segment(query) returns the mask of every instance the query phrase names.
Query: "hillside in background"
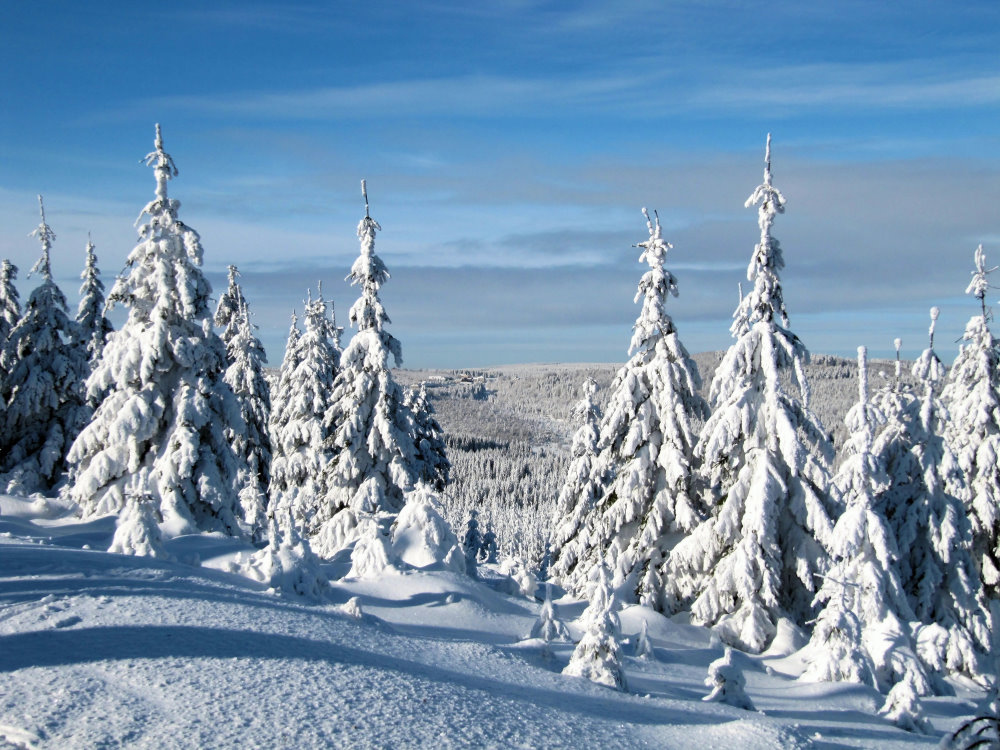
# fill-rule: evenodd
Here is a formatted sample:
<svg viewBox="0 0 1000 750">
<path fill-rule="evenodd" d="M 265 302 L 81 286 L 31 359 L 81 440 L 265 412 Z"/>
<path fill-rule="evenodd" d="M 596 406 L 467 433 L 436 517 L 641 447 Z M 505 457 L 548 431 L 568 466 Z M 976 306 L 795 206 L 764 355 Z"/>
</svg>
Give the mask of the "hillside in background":
<svg viewBox="0 0 1000 750">
<path fill-rule="evenodd" d="M 570 440 L 576 428 L 568 414 L 579 397 L 582 381 L 591 376 L 599 386 L 597 398 L 602 408 L 607 400 L 609 388 L 620 364 L 532 364 L 457 370 L 398 370 L 398 378 L 404 385 L 417 386 L 423 382 L 446 437 L 452 468 L 451 482 L 445 494 L 447 517 L 457 532 L 465 527 L 471 508 L 480 513 L 480 524 L 494 529 L 502 553 L 521 557 L 537 569 L 542 563 L 555 502 L 566 473 Z M 817 354 L 805 370 L 811 393 L 810 406 L 833 436 L 838 450 L 847 436 L 843 418 L 857 398 L 857 363 L 852 359 Z M 702 394 L 707 398 L 712 378 L 723 352 L 708 352 L 693 355 L 703 380 Z M 892 382 L 895 362 L 885 360 L 869 361 L 869 376 L 873 389 Z M 903 362 L 904 381 L 910 382 L 910 362 Z"/>
</svg>

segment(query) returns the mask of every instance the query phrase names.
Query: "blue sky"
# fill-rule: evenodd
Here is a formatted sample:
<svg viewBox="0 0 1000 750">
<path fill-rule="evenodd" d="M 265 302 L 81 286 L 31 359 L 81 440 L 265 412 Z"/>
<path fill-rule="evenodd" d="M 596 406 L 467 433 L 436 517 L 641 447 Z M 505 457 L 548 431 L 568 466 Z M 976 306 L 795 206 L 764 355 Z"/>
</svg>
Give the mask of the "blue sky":
<svg viewBox="0 0 1000 750">
<path fill-rule="evenodd" d="M 49 221 L 57 234 L 55 272 L 73 303 L 89 230 L 108 285 L 136 240 L 132 222 L 153 191 L 152 171 L 141 165 L 158 121 L 181 174 L 170 186 L 185 221 L 201 233 L 208 276 L 221 292 L 228 263 L 237 264 L 272 364 L 280 363 L 290 313 L 320 279 L 344 322 L 357 293 L 342 282 L 358 249 L 355 228 L 363 211 L 358 182 L 367 177 L 373 215 L 384 226 L 376 247 L 393 274 L 382 295 L 409 367 L 460 367 L 536 361 L 624 361 L 637 308 L 632 299 L 642 271 L 634 244 L 646 238 L 642 206 L 660 211 L 681 296 L 667 306 L 689 351 L 722 349 L 757 232 L 756 211 L 742 205 L 761 178 L 765 135 L 773 132 L 773 179 L 789 202 L 774 229 L 785 251 L 784 287 L 792 327 L 814 353 L 853 354 L 859 343 L 886 357 L 898 335 L 909 357 L 925 346 L 929 306 L 941 306 L 937 349 L 949 359 L 976 302 L 964 295 L 977 243 L 1000 264 L 1000 3 L 984 2 L 590 2 L 140 3 L 10 3 L 0 30 L 0 255 L 20 265 L 22 297 L 35 282 L 24 277 L 37 255 L 35 194 L 44 193 Z"/>
</svg>

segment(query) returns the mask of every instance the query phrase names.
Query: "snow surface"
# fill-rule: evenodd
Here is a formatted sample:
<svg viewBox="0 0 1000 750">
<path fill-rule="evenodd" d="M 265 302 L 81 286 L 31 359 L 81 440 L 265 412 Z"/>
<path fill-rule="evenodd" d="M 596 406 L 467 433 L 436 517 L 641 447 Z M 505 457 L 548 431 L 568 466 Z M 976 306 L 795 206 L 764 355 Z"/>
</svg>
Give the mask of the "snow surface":
<svg viewBox="0 0 1000 750">
<path fill-rule="evenodd" d="M 497 569 L 481 565 L 479 581 L 450 571 L 388 571 L 378 579 L 334 581 L 327 602 L 316 606 L 268 592 L 263 584 L 226 571 L 247 544 L 215 532 L 164 540 L 171 561 L 106 553 L 115 531 L 114 518 L 60 518 L 58 501 L 0 496 L 0 747 L 524 747 L 878 748 L 932 747 L 970 713 L 981 694 L 958 691 L 959 697 L 925 699 L 922 705 L 936 732 L 930 736 L 907 734 L 876 714 L 883 699 L 871 689 L 860 685 L 795 682 L 802 665 L 793 657 L 733 653 L 757 713 L 703 700 L 708 665 L 723 655 L 721 644 L 705 630 L 634 605 L 621 612 L 628 694 L 561 675 L 574 645 L 527 638 L 542 603 L 506 593 Z M 579 638 L 583 601 L 555 600 L 556 616 Z M 644 621 L 655 652 L 655 661 L 631 656 Z M 344 573 L 331 563 L 330 580 Z"/>
</svg>

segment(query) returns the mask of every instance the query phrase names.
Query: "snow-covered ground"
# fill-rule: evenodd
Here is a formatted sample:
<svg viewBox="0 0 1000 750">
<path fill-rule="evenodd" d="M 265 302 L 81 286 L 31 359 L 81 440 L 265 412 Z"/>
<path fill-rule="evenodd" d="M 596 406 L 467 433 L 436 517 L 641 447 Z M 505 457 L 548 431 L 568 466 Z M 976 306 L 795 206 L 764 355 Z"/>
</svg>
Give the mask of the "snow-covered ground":
<svg viewBox="0 0 1000 750">
<path fill-rule="evenodd" d="M 627 694 L 561 675 L 573 646 L 526 639 L 541 603 L 505 593 L 499 574 L 487 570 L 484 583 L 451 572 L 391 572 L 376 580 L 334 582 L 327 603 L 312 605 L 271 594 L 260 584 L 227 571 L 233 558 L 250 547 L 221 535 L 186 536 L 166 541 L 170 562 L 105 553 L 114 532 L 113 517 L 83 523 L 72 517 L 60 518 L 56 502 L 0 497 L 0 747 L 596 747 L 761 748 L 932 747 L 973 710 L 978 694 L 959 690 L 959 697 L 928 699 L 923 704 L 938 734 L 932 737 L 907 734 L 876 715 L 882 697 L 865 686 L 797 683 L 795 657 L 736 655 L 757 713 L 703 701 L 707 665 L 722 655 L 722 647 L 704 631 L 635 606 L 620 613 L 627 655 L 645 619 L 657 660 L 626 659 Z M 584 604 L 560 599 L 555 612 L 580 637 L 573 623 Z M 356 596 L 363 616 L 351 616 L 342 606 Z"/>
</svg>

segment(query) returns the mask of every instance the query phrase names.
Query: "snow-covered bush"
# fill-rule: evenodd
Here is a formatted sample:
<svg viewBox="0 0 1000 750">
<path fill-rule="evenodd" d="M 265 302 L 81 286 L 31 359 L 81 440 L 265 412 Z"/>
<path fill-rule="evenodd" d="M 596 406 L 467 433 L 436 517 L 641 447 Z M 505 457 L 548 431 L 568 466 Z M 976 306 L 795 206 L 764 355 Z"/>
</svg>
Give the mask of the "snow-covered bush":
<svg viewBox="0 0 1000 750">
<path fill-rule="evenodd" d="M 407 493 L 406 502 L 392 526 L 391 535 L 391 550 L 394 558 L 417 569 L 440 568 L 457 572 L 465 572 L 466 560 L 456 536 L 441 514 L 439 498 L 431 487 L 421 482 L 413 491 Z"/>
<path fill-rule="evenodd" d="M 160 558 L 170 558 L 162 543 L 162 536 L 158 524 L 157 513 L 153 506 L 152 498 L 137 492 L 128 492 L 125 506 L 116 521 L 116 530 L 108 552 L 122 554 Z"/>
<path fill-rule="evenodd" d="M 886 700 L 879 713 L 889 721 L 906 731 L 925 734 L 930 734 L 932 729 L 924 713 L 918 692 L 911 678 L 907 677 L 898 682 L 888 694 Z"/>
<path fill-rule="evenodd" d="M 553 641 L 566 642 L 571 640 L 568 628 L 556 615 L 554 606 L 551 599 L 551 586 L 546 584 L 546 595 L 539 612 L 539 617 L 533 625 L 529 637 L 541 639 L 547 644 Z"/>
<path fill-rule="evenodd" d="M 266 584 L 275 593 L 285 596 L 291 596 L 314 602 L 325 602 L 329 589 L 329 583 L 321 568 L 319 560 L 312 551 L 308 542 L 298 531 L 289 513 L 279 511 L 268 520 L 268 545 L 254 553 L 239 566 L 242 574 Z"/>
<path fill-rule="evenodd" d="M 734 661 L 733 648 L 726 646 L 723 656 L 710 664 L 705 684 L 713 690 L 701 700 L 719 702 L 749 711 L 757 710 L 752 701 L 745 691 L 745 678 L 742 671 Z"/>
</svg>

